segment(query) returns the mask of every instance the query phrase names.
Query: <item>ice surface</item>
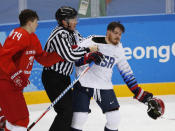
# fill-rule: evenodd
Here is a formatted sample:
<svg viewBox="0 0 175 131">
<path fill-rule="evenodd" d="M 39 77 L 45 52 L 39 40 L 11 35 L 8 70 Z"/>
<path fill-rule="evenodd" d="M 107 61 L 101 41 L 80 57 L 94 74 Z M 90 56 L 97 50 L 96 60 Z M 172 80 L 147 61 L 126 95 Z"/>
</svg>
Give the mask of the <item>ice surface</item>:
<svg viewBox="0 0 175 131">
<path fill-rule="evenodd" d="M 121 121 L 119 127 L 119 131 L 175 131 L 175 99 L 175 95 L 169 95 L 165 96 L 155 96 L 159 98 L 160 98 L 164 101 L 165 105 L 165 110 L 164 119 L 161 118 L 157 120 L 152 120 L 154 119 L 149 118 L 146 112 L 147 108 L 144 104 L 140 103 L 132 98 L 133 97 L 118 98 L 118 100 L 120 104 Z M 92 111 L 89 115 L 88 120 L 85 125 L 83 131 L 103 131 L 106 122 L 105 115 L 102 114 L 101 110 L 95 102 L 93 99 L 90 106 Z M 48 131 L 51 124 L 54 118 L 55 114 L 54 110 L 52 109 L 30 130 L 33 131 Z M 47 108 L 50 104 L 51 103 L 46 103 L 48 104 L 31 105 L 27 107 L 29 107 L 30 117 L 30 124 L 41 116 L 41 115 Z M 170 119 L 174 119 L 174 120 L 170 120 Z"/>
</svg>

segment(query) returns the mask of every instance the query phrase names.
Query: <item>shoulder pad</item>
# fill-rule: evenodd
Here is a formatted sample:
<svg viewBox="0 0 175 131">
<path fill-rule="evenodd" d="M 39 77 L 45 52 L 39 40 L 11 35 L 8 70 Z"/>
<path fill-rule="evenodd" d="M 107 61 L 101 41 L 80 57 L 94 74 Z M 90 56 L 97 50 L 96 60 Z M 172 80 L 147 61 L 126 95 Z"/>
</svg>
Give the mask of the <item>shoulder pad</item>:
<svg viewBox="0 0 175 131">
<path fill-rule="evenodd" d="M 105 37 L 103 36 L 104 37 L 100 36 L 94 36 L 92 39 L 93 42 L 98 43 L 107 43 L 105 41 Z"/>
</svg>

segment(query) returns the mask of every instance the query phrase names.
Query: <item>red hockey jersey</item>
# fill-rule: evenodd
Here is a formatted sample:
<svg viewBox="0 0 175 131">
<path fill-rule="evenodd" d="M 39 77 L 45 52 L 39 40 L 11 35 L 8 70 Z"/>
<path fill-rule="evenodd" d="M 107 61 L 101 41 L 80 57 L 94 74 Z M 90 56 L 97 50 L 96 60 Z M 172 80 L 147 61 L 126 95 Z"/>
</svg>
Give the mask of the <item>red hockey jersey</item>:
<svg viewBox="0 0 175 131">
<path fill-rule="evenodd" d="M 9 75 L 20 69 L 22 69 L 27 78 L 30 76 L 34 60 L 34 59 L 41 64 L 45 66 L 50 66 L 60 61 L 64 61 L 56 52 L 48 53 L 42 50 L 42 47 L 40 42 L 36 35 L 33 33 L 29 34 L 27 31 L 20 27 L 15 29 L 9 34 L 9 35 L 0 51 L 0 70 Z M 1 75 L 0 73 L 0 77 L 1 79 Z"/>
</svg>

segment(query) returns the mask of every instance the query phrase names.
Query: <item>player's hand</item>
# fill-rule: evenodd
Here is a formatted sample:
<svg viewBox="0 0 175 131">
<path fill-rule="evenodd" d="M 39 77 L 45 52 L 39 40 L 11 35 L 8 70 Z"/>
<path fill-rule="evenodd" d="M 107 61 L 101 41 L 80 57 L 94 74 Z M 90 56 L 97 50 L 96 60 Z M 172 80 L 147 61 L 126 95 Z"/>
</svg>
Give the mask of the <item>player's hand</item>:
<svg viewBox="0 0 175 131">
<path fill-rule="evenodd" d="M 85 63 L 89 63 L 93 62 L 98 65 L 99 63 L 100 65 L 100 63 L 104 58 L 103 54 L 99 52 L 92 52 L 85 54 L 84 58 L 85 62 Z"/>
<path fill-rule="evenodd" d="M 17 71 L 10 76 L 10 78 L 12 81 L 14 85 L 15 89 L 20 90 L 21 90 L 25 87 L 30 83 L 29 81 L 24 74 L 22 70 L 19 70 Z"/>
<path fill-rule="evenodd" d="M 153 94 L 149 92 L 145 91 L 144 91 L 142 95 L 138 98 L 137 99 L 141 102 L 145 104 L 147 104 L 148 100 L 152 98 L 153 96 Z M 136 99 L 136 96 L 135 97 Z"/>
<path fill-rule="evenodd" d="M 98 46 L 96 45 L 91 46 L 89 47 L 90 51 L 90 52 L 94 52 L 98 51 Z"/>
<path fill-rule="evenodd" d="M 165 107 L 164 102 L 160 99 L 156 98 L 152 98 L 148 100 L 148 107 L 147 112 L 148 114 L 151 118 L 156 120 L 158 118 L 164 114 Z"/>
</svg>

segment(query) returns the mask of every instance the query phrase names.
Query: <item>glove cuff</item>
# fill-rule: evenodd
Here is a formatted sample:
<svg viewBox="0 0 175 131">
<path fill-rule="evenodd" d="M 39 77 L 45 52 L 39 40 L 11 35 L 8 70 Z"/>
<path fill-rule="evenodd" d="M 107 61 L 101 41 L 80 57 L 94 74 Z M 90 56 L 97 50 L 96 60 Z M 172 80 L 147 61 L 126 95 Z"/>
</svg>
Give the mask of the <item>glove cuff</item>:
<svg viewBox="0 0 175 131">
<path fill-rule="evenodd" d="M 137 96 L 133 96 L 137 99 L 139 100 L 137 101 L 143 102 L 141 103 L 147 104 L 147 103 L 153 96 L 153 94 L 143 90 L 142 88 L 141 91 L 140 90 Z"/>
<path fill-rule="evenodd" d="M 13 80 L 15 77 L 22 73 L 22 70 L 19 70 L 12 75 L 11 76 L 10 78 Z"/>
</svg>

